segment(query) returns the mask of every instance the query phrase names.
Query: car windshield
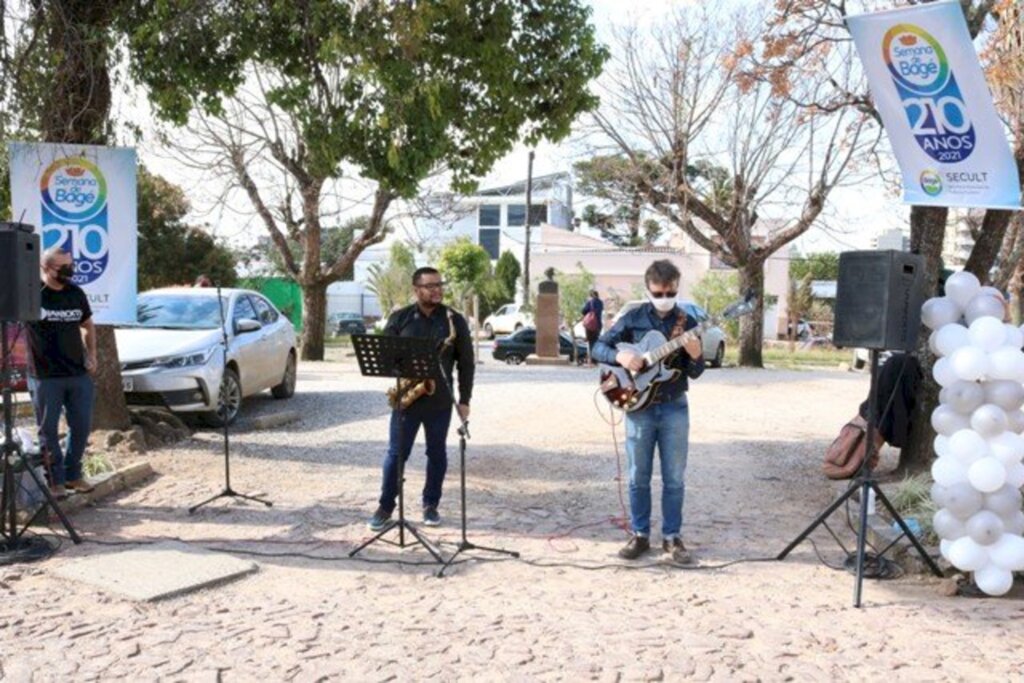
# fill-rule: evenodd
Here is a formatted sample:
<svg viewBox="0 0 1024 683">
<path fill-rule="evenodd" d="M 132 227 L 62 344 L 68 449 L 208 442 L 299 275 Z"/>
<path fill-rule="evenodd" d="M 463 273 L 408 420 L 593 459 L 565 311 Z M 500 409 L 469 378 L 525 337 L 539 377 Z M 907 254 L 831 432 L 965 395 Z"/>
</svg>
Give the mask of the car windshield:
<svg viewBox="0 0 1024 683">
<path fill-rule="evenodd" d="M 220 317 L 216 295 L 185 295 L 169 293 L 145 294 L 139 297 L 137 307 L 138 327 L 151 328 L 193 330 L 206 329 L 215 329 L 219 327 Z M 224 297 L 225 303 L 228 297 Z"/>
</svg>

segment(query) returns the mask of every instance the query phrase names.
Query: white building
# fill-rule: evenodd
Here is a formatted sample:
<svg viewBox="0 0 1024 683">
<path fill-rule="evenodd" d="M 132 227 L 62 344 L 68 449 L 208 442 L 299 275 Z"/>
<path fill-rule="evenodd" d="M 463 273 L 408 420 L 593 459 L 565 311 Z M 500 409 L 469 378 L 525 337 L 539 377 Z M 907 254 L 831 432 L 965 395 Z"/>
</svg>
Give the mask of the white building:
<svg viewBox="0 0 1024 683">
<path fill-rule="evenodd" d="M 910 245 L 910 237 L 902 230 L 898 228 L 893 228 L 878 233 L 872 242 L 872 249 L 886 250 L 909 251 Z"/>
</svg>

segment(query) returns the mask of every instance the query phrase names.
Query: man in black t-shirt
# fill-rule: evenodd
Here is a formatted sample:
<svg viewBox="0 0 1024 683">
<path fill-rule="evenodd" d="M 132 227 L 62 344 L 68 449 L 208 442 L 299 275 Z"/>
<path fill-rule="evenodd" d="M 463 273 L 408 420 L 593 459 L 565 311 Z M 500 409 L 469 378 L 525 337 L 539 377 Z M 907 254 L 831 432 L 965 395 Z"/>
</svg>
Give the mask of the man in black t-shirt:
<svg viewBox="0 0 1024 683">
<path fill-rule="evenodd" d="M 29 358 L 29 384 L 42 441 L 52 458 L 51 482 L 55 495 L 62 496 L 69 489 L 84 493 L 93 489 L 82 476 L 82 459 L 90 432 L 94 393 L 94 387 L 91 375 L 97 367 L 96 332 L 88 299 L 84 291 L 72 283 L 74 271 L 71 255 L 56 246 L 44 252 L 42 262 L 41 320 L 28 324 Z M 61 411 L 65 411 L 69 431 L 66 452 L 61 448 L 58 430 Z"/>
</svg>

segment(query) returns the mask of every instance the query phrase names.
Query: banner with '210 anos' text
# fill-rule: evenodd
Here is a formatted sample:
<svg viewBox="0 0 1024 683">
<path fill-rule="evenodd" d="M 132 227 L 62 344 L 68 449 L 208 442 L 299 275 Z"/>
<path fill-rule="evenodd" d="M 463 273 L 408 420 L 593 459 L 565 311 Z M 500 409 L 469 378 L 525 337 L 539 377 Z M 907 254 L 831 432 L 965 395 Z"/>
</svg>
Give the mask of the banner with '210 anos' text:
<svg viewBox="0 0 1024 683">
<path fill-rule="evenodd" d="M 869 82 L 871 91 L 901 169 L 905 202 L 920 205 L 1020 209 L 1021 185 L 1002 123 L 996 112 L 959 2 L 938 2 L 846 18 Z"/>
<path fill-rule="evenodd" d="M 133 149 L 64 144 L 9 143 L 13 218 L 17 221 L 32 224 L 40 234 L 43 250 L 59 245 L 72 255 L 75 273 L 72 280 L 87 293 L 97 324 L 136 322 L 137 264 L 137 230 L 136 155 Z"/>
</svg>

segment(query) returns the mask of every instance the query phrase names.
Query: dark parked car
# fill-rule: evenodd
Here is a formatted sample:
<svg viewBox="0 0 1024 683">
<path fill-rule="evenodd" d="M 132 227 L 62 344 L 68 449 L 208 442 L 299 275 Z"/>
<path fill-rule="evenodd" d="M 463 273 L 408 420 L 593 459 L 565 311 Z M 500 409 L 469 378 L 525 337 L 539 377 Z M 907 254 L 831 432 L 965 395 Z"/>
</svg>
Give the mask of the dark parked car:
<svg viewBox="0 0 1024 683">
<path fill-rule="evenodd" d="M 536 353 L 536 330 L 532 328 L 524 328 L 509 336 L 495 339 L 492 355 L 495 360 L 504 361 L 512 366 L 522 363 L 528 355 Z M 565 356 L 570 360 L 572 356 L 572 341 L 568 334 L 562 333 L 559 336 L 559 355 Z M 576 346 L 579 362 L 584 363 L 587 359 L 587 345 L 581 340 L 577 340 Z"/>
<path fill-rule="evenodd" d="M 342 336 L 354 334 L 366 334 L 366 327 L 362 315 L 353 312 L 351 313 L 341 313 L 331 314 L 328 319 L 329 320 L 328 329 L 332 332 L 334 336 Z"/>
</svg>

